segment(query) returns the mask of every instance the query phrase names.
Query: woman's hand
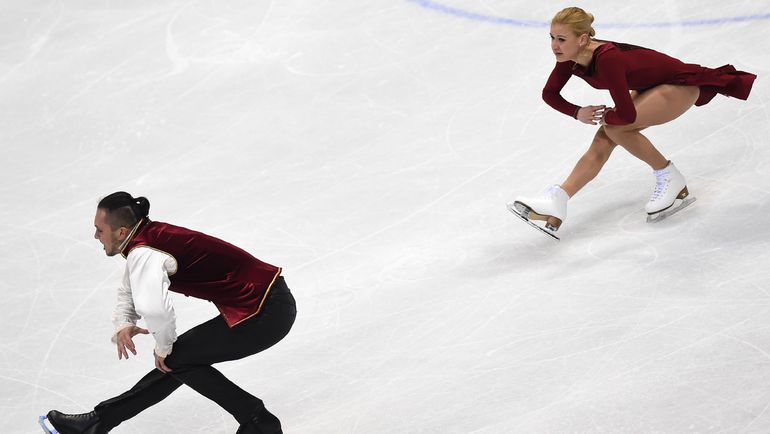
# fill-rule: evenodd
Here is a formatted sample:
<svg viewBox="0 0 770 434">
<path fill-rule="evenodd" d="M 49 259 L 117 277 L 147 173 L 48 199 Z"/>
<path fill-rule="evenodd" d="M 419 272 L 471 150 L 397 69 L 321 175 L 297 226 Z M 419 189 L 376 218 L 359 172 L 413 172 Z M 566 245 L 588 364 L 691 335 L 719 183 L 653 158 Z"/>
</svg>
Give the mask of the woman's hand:
<svg viewBox="0 0 770 434">
<path fill-rule="evenodd" d="M 124 357 L 127 359 L 129 358 L 128 353 L 129 351 L 136 356 L 137 353 L 132 338 L 138 334 L 148 334 L 149 330 L 135 326 L 131 326 L 123 329 L 118 332 L 116 338 L 116 342 L 119 360 Z"/>
<path fill-rule="evenodd" d="M 602 116 L 600 121 L 600 125 L 604 126 L 607 125 L 606 122 L 606 118 L 607 114 L 611 111 L 614 111 L 614 108 L 608 108 L 603 111 Z"/>
<path fill-rule="evenodd" d="M 606 105 L 598 105 L 596 106 L 588 106 L 580 108 L 577 113 L 577 119 L 581 122 L 592 125 L 596 125 L 602 121 L 606 109 Z"/>
</svg>

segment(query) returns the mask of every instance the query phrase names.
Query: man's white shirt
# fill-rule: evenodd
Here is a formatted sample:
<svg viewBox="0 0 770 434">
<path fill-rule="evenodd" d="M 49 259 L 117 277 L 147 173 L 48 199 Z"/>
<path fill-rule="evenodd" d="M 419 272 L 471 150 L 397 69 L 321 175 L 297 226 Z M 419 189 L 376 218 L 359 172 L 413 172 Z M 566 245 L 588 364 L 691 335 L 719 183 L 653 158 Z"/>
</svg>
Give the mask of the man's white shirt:
<svg viewBox="0 0 770 434">
<path fill-rule="evenodd" d="M 173 344 L 177 338 L 175 314 L 169 288 L 171 283 L 169 277 L 177 272 L 178 266 L 175 259 L 167 253 L 144 246 L 140 246 L 131 250 L 127 257 L 126 267 L 121 285 L 117 292 L 117 305 L 112 319 L 115 326 L 114 342 L 119 331 L 130 326 L 135 325 L 140 318 L 144 318 L 147 328 L 156 340 L 155 353 L 161 357 L 165 357 L 171 353 Z"/>
</svg>

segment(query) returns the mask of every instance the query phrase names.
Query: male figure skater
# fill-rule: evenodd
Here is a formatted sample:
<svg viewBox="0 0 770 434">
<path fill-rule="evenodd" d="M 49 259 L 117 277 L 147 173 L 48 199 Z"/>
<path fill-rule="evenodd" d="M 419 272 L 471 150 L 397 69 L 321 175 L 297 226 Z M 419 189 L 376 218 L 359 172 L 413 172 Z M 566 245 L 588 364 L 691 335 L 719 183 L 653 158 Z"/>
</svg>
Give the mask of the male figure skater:
<svg viewBox="0 0 770 434">
<path fill-rule="evenodd" d="M 164 399 L 184 383 L 231 413 L 240 425 L 236 434 L 282 434 L 279 419 L 268 411 L 261 400 L 237 386 L 212 367 L 214 363 L 240 359 L 271 347 L 289 333 L 296 315 L 295 301 L 281 275 L 281 268 L 263 262 L 238 247 L 208 235 L 166 223 L 151 221 L 148 217 L 150 205 L 145 197 L 135 198 L 125 192 L 116 192 L 99 201 L 95 218 L 95 238 L 101 242 L 108 257 L 120 254 L 126 258 L 126 267 L 113 320 L 116 330 L 113 338 L 119 359 L 128 358 L 128 352 L 137 354 L 132 338 L 138 334 L 151 334 L 155 340 L 155 368 L 125 393 L 100 403 L 89 413 L 69 415 L 53 410 L 46 415 L 50 423 L 60 434 L 102 434 Z M 213 302 L 221 314 L 176 337 L 175 316 L 169 290 Z M 137 321 L 143 317 L 148 329 L 137 327 Z"/>
</svg>

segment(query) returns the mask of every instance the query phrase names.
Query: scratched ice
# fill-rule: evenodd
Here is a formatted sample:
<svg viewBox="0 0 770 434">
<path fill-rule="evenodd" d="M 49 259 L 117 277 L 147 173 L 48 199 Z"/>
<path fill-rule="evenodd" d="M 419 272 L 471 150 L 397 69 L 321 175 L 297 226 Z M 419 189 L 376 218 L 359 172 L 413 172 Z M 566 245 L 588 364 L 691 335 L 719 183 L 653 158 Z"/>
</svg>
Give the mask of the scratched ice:
<svg viewBox="0 0 770 434">
<path fill-rule="evenodd" d="M 597 19 L 598 37 L 647 46 L 708 67 L 729 63 L 760 75 L 748 102 L 721 97 L 666 126 L 650 129 L 647 134 L 684 173 L 697 203 L 658 225 L 646 224 L 643 207 L 654 185 L 650 171 L 619 148 L 598 178 L 572 200 L 558 246 L 512 217 L 504 204 L 518 194 L 530 194 L 563 179 L 587 146 L 594 130 L 548 108 L 539 95 L 553 62 L 546 23 L 556 10 L 539 2 L 499 0 L 239 1 L 106 2 L 5 0 L 0 7 L 0 150 L 0 248 L 0 409 L 0 433 L 37 434 L 36 417 L 52 408 L 70 412 L 88 411 L 99 401 L 123 392 L 152 367 L 151 339 L 140 339 L 138 357 L 119 362 L 109 341 L 111 312 L 124 260 L 105 258 L 91 231 L 97 198 L 118 189 L 151 198 L 151 217 L 216 234 L 281 267 L 300 304 L 298 322 L 286 341 L 260 355 L 220 366 L 224 373 L 261 398 L 282 419 L 286 433 L 503 433 L 770 432 L 770 218 L 770 105 L 767 2 L 702 0 L 696 8 L 677 2 L 581 2 Z M 238 426 L 230 416 L 186 387 L 118 428 L 115 433 L 233 433 Z M 184 330 L 216 314 L 211 304 L 177 297 L 179 328 Z M 572 79 L 565 96 L 584 105 L 609 103 L 609 96 Z"/>
</svg>

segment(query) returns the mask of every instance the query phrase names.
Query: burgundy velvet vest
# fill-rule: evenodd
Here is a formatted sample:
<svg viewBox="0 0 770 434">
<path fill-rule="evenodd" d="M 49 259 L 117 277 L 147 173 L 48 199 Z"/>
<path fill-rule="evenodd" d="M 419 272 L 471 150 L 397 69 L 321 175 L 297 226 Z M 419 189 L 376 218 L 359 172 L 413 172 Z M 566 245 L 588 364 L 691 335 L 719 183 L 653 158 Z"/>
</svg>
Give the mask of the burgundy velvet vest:
<svg viewBox="0 0 770 434">
<path fill-rule="evenodd" d="M 281 268 L 263 262 L 242 249 L 214 237 L 195 231 L 165 223 L 149 221 L 142 222 L 120 253 L 126 258 L 131 250 L 137 247 L 144 246 L 167 253 L 177 261 L 177 272 L 170 276 L 170 290 L 178 293 L 214 302 L 230 328 L 259 313 L 272 285 L 281 273 Z"/>
</svg>

